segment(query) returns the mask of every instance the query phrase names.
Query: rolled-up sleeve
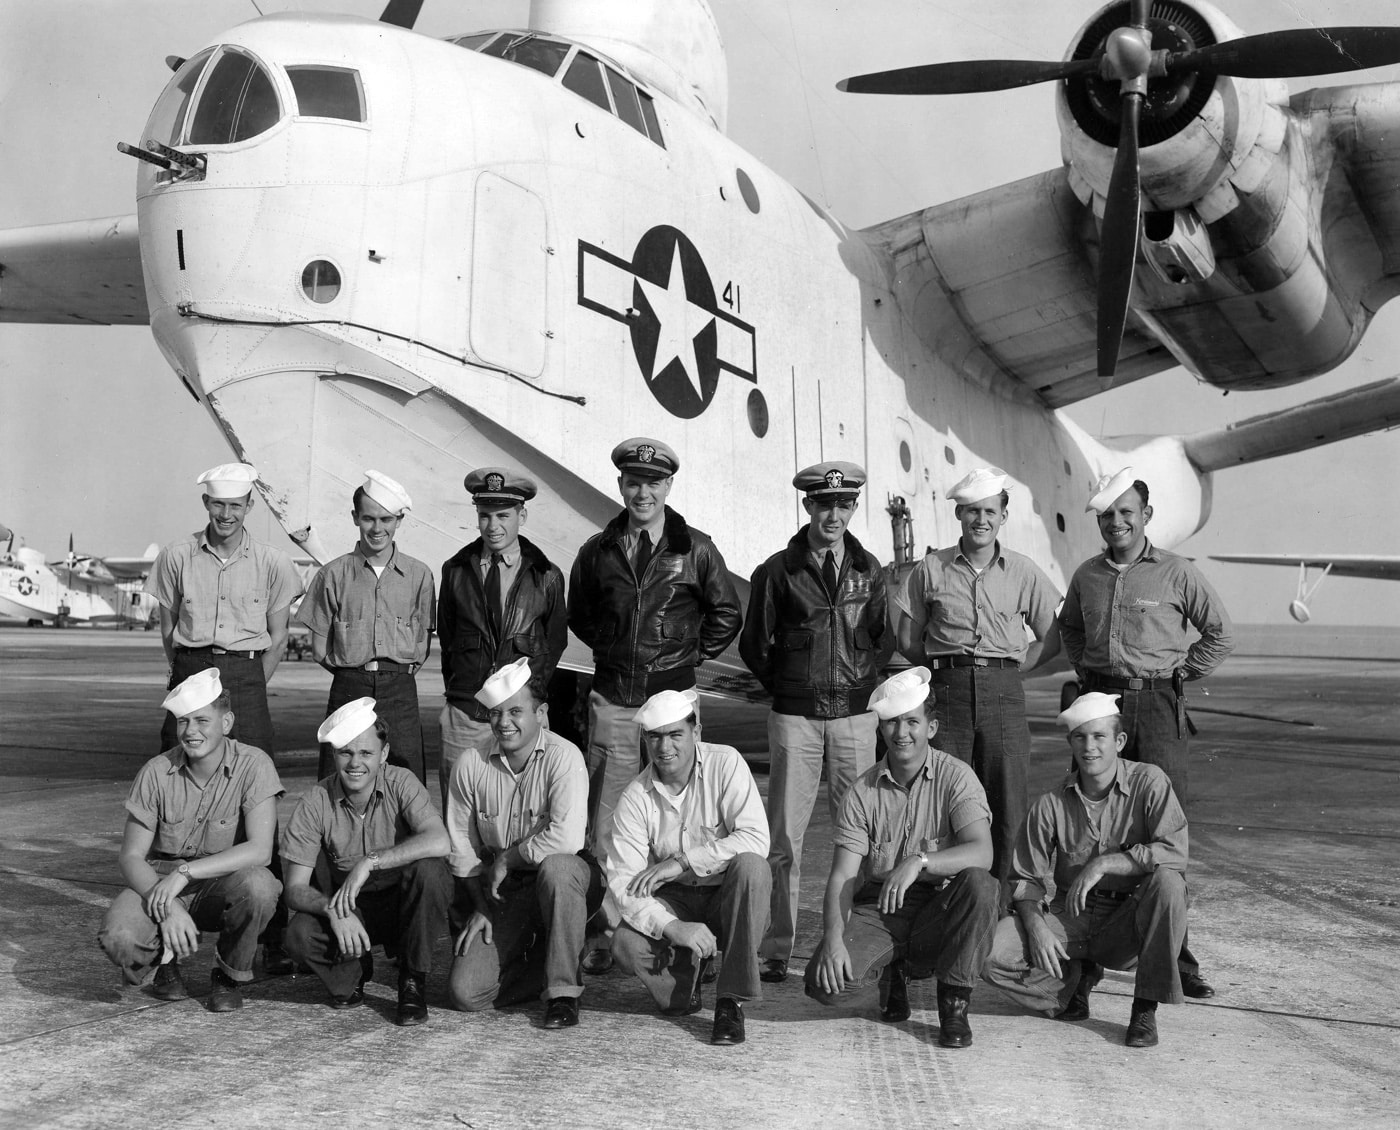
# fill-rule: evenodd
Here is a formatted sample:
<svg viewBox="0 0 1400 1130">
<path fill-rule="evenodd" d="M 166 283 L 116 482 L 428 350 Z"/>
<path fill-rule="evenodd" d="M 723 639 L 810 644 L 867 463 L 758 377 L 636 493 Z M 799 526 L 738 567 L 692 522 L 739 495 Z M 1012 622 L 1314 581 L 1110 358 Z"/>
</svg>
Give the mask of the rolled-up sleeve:
<svg viewBox="0 0 1400 1130">
<path fill-rule="evenodd" d="M 767 817 L 754 780 L 742 758 L 737 754 L 723 758 L 720 768 L 723 775 L 719 792 L 719 810 L 724 826 L 732 829 L 724 837 L 708 843 L 689 847 L 683 852 L 687 866 L 697 876 L 706 877 L 723 871 L 731 859 L 742 853 L 754 853 L 767 857 L 769 850 L 769 835 Z"/>
<path fill-rule="evenodd" d="M 466 879 L 483 873 L 484 865 L 481 856 L 482 843 L 476 823 L 476 806 L 472 776 L 473 763 L 478 760 L 475 751 L 468 750 L 459 760 L 450 778 L 446 821 L 450 844 L 449 866 L 454 876 Z"/>
<path fill-rule="evenodd" d="M 587 772 L 580 756 L 571 754 L 556 759 L 549 765 L 546 789 L 549 821 L 537 832 L 523 839 L 517 846 L 521 858 L 536 869 L 550 854 L 575 854 L 583 848 L 586 828 L 588 787 Z"/>
<path fill-rule="evenodd" d="M 926 590 L 928 575 L 928 559 L 924 558 L 908 575 L 898 589 L 892 602 L 889 615 L 894 628 L 896 644 L 900 652 L 911 661 L 922 661 L 924 650 L 923 638 L 928 616 L 926 602 Z"/>
<path fill-rule="evenodd" d="M 322 849 L 324 822 L 322 818 L 324 791 L 317 786 L 302 796 L 290 819 L 283 828 L 280 839 L 280 850 L 282 858 L 285 862 L 314 868 Z"/>
<path fill-rule="evenodd" d="M 613 824 L 606 838 L 605 863 L 608 879 L 608 889 L 621 916 L 631 927 L 648 937 L 661 938 L 666 927 L 678 918 L 662 903 L 652 896 L 640 897 L 629 894 L 627 888 L 632 879 L 651 864 L 650 847 L 653 837 L 648 811 L 649 801 L 643 788 L 633 782 L 624 792 L 614 813 Z"/>
<path fill-rule="evenodd" d="M 1055 811 L 1052 797 L 1048 794 L 1036 801 L 1018 834 L 1012 857 L 1010 872 L 1012 902 L 1025 901 L 1043 902 L 1048 894 L 1045 879 L 1053 874 L 1052 853 L 1057 847 Z"/>
</svg>

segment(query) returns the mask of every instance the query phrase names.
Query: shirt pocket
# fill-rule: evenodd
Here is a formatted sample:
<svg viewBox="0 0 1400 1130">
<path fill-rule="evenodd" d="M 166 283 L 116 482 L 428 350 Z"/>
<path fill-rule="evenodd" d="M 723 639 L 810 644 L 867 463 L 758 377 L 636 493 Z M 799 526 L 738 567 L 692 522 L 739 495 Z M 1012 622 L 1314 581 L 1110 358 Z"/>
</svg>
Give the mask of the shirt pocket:
<svg viewBox="0 0 1400 1130">
<path fill-rule="evenodd" d="M 260 590 L 244 590 L 233 592 L 229 602 L 236 611 L 243 625 L 258 632 L 264 631 L 266 626 L 267 604 L 266 594 Z"/>
<path fill-rule="evenodd" d="M 901 841 L 897 840 L 872 842 L 868 860 L 868 874 L 873 878 L 881 877 L 889 873 L 898 862 Z"/>
<path fill-rule="evenodd" d="M 204 836 L 203 853 L 210 855 L 224 851 L 234 846 L 241 822 L 238 814 L 230 817 L 212 819 L 208 822 Z"/>
</svg>

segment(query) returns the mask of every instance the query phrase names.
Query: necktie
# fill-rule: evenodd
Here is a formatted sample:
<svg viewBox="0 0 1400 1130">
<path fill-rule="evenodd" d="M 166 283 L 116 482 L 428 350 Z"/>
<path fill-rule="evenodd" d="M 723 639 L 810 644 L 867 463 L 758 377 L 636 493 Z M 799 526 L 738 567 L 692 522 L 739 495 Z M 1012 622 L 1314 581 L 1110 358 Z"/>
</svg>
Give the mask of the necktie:
<svg viewBox="0 0 1400 1130">
<path fill-rule="evenodd" d="M 833 551 L 828 550 L 825 555 L 822 570 L 823 580 L 830 599 L 834 602 L 836 598 L 838 585 L 838 575 Z"/>
<path fill-rule="evenodd" d="M 634 571 L 639 582 L 650 558 L 652 549 L 649 531 L 641 530 L 638 536 L 633 562 Z"/>
<path fill-rule="evenodd" d="M 494 635 L 499 640 L 501 629 L 501 595 L 500 572 L 503 559 L 501 554 L 493 552 L 490 559 L 490 564 L 485 583 L 485 590 L 488 619 Z"/>
</svg>

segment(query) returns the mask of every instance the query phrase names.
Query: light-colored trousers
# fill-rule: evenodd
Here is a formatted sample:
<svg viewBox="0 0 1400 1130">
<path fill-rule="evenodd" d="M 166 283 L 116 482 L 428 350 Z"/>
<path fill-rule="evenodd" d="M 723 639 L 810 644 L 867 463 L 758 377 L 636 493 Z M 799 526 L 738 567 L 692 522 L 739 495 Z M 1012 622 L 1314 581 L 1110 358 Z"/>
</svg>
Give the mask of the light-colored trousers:
<svg viewBox="0 0 1400 1130">
<path fill-rule="evenodd" d="M 876 720 L 873 711 L 836 719 L 820 719 L 769 712 L 768 727 L 770 761 L 768 807 L 771 846 L 768 859 L 772 872 L 771 923 L 759 951 L 763 959 L 791 960 L 799 895 L 802 850 L 825 763 L 828 781 L 828 808 L 833 819 L 847 791 L 858 775 L 873 766 L 875 760 Z"/>
</svg>

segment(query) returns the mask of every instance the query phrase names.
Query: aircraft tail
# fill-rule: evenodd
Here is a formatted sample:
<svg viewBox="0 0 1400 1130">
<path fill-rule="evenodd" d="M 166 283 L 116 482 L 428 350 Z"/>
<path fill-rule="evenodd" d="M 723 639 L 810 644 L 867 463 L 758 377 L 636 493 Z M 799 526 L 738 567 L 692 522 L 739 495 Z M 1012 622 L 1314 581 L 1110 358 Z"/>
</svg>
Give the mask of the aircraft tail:
<svg viewBox="0 0 1400 1130">
<path fill-rule="evenodd" d="M 1208 472 L 1290 454 L 1350 438 L 1400 426 L 1400 378 L 1390 378 L 1232 424 L 1222 429 L 1181 438 L 1187 457 L 1199 471 Z"/>
</svg>

